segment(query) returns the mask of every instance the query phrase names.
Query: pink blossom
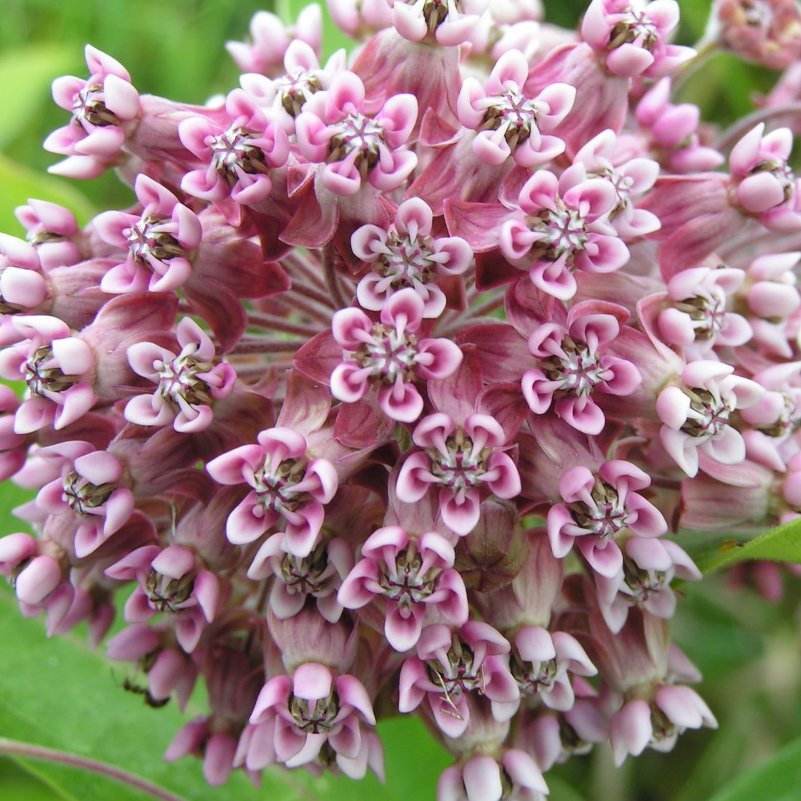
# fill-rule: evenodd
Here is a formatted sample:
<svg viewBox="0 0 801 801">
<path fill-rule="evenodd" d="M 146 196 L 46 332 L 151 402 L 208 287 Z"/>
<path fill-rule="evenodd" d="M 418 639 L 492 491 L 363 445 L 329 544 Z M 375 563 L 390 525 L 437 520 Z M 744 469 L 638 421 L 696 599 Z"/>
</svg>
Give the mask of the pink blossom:
<svg viewBox="0 0 801 801">
<path fill-rule="evenodd" d="M 342 72 L 336 76 L 328 90 L 314 95 L 307 103 L 304 110 L 296 119 L 297 145 L 301 154 L 311 163 L 324 164 L 321 175 L 322 186 L 337 195 L 354 195 L 367 183 L 383 192 L 397 188 L 417 165 L 417 157 L 405 147 L 417 119 L 418 109 L 416 97 L 408 94 L 397 94 L 388 99 L 376 114 L 368 116 L 365 112 L 365 89 L 361 79 L 352 72 Z"/>
<path fill-rule="evenodd" d="M 517 749 L 505 749 L 499 760 L 487 755 L 477 755 L 472 757 L 463 764 L 451 766 L 441 774 L 437 787 L 437 801 L 500 801 L 505 797 L 527 801 L 544 801 L 548 788 L 534 759 L 527 752 Z"/>
<path fill-rule="evenodd" d="M 285 165 L 289 154 L 289 142 L 284 129 L 270 121 L 252 98 L 241 89 L 235 89 L 228 94 L 225 104 L 227 123 L 216 123 L 207 118 L 197 117 L 186 119 L 179 125 L 179 134 L 183 145 L 207 166 L 187 173 L 181 183 L 181 188 L 189 194 L 206 200 L 219 202 L 229 197 L 242 205 L 255 205 L 268 197 L 272 189 L 271 171 Z"/>
<path fill-rule="evenodd" d="M 25 228 L 27 240 L 36 250 L 44 270 L 66 265 L 75 264 L 81 260 L 81 252 L 78 244 L 79 236 L 79 227 L 74 214 L 68 209 L 55 203 L 31 198 L 26 205 L 18 207 L 15 211 L 15 216 Z"/>
<path fill-rule="evenodd" d="M 581 27 L 581 38 L 596 50 L 608 70 L 615 75 L 630 77 L 641 75 L 652 78 L 658 78 L 674 70 L 683 63 L 695 56 L 695 51 L 690 48 L 668 44 L 667 40 L 679 21 L 679 5 L 672 0 L 658 0 L 648 3 L 638 0 L 592 0 L 584 16 Z"/>
<path fill-rule="evenodd" d="M 344 351 L 343 359 L 330 376 L 331 390 L 334 397 L 346 403 L 353 403 L 364 397 L 372 383 L 379 385 L 378 398 L 382 411 L 390 418 L 404 422 L 414 422 L 423 410 L 423 399 L 412 382 L 416 379 L 444 378 L 454 373 L 462 359 L 461 350 L 452 342 L 443 338 L 418 338 L 417 333 L 423 321 L 424 302 L 414 289 L 408 288 L 394 293 L 381 310 L 379 323 L 375 323 L 361 310 L 354 308 L 340 310 L 334 316 L 332 323 L 333 337 Z"/>
<path fill-rule="evenodd" d="M 377 599 L 383 599 L 386 608 L 384 630 L 388 642 L 397 651 L 408 651 L 417 644 L 425 622 L 442 618 L 451 625 L 460 626 L 468 621 L 467 597 L 463 579 L 453 567 L 455 556 L 453 546 L 441 535 L 430 530 L 413 539 L 404 529 L 391 525 L 374 532 L 361 547 L 362 558 L 346 577 L 338 594 L 339 602 L 347 608 L 358 609 Z"/>
<path fill-rule="evenodd" d="M 251 490 L 229 515 L 226 525 L 227 538 L 234 544 L 248 544 L 274 529 L 281 521 L 285 524 L 283 546 L 286 551 L 303 558 L 312 551 L 318 539 L 324 516 L 324 505 L 331 501 L 337 491 L 338 479 L 333 465 L 324 458 L 309 458 L 307 440 L 290 428 L 271 428 L 258 434 L 258 444 L 242 446 L 217 457 L 205 466 L 216 482 L 225 485 L 249 484 Z"/>
<path fill-rule="evenodd" d="M 105 212 L 94 219 L 94 227 L 101 239 L 109 244 L 126 251 L 126 260 L 112 267 L 103 278 L 101 285 L 103 291 L 111 293 L 140 292 L 144 291 L 164 292 L 176 289 L 186 283 L 192 269 L 192 257 L 201 240 L 202 228 L 197 216 L 186 206 L 180 203 L 174 194 L 145 175 L 138 175 L 135 190 L 143 209 L 138 215 L 120 212 Z"/>
<path fill-rule="evenodd" d="M 656 410 L 663 424 L 660 430 L 660 439 L 666 451 L 688 476 L 695 476 L 699 468 L 699 452 L 721 464 L 736 464 L 745 458 L 745 445 L 741 434 L 730 424 L 729 419 L 735 409 L 746 408 L 756 403 L 764 392 L 763 388 L 751 380 L 734 375 L 734 368 L 729 365 L 709 360 L 698 360 L 687 365 L 681 373 L 681 385 L 673 385 L 662 390 L 656 401 Z"/>
<path fill-rule="evenodd" d="M 658 509 L 637 492 L 648 487 L 652 481 L 648 475 L 631 463 L 616 460 L 603 463 L 595 476 L 588 468 L 581 466 L 572 468 L 563 474 L 559 482 L 559 492 L 565 503 L 552 506 L 547 515 L 547 530 L 554 555 L 561 559 L 576 545 L 592 569 L 603 576 L 614 577 L 623 568 L 623 555 L 614 537 L 627 528 L 642 537 L 658 537 L 667 531 L 667 523 Z"/>
<path fill-rule="evenodd" d="M 398 205 L 394 222 L 387 228 L 371 225 L 362 226 L 353 233 L 350 245 L 358 258 L 372 266 L 372 271 L 361 279 L 357 288 L 357 299 L 363 308 L 373 311 L 381 311 L 395 293 L 406 287 L 413 289 L 424 301 L 423 318 L 438 318 L 445 309 L 447 298 L 436 280 L 463 274 L 472 263 L 472 252 L 468 244 L 459 237 L 442 237 L 432 235 L 433 214 L 428 204 L 418 198 L 411 198 Z"/>
<path fill-rule="evenodd" d="M 417 644 L 417 656 L 406 658 L 401 669 L 399 706 L 400 712 L 410 712 L 426 699 L 437 726 L 447 737 L 455 738 L 463 734 L 470 724 L 470 713 L 466 695 L 476 692 L 499 704 L 493 711 L 496 718 L 505 720 L 506 708 L 519 697 L 519 690 L 509 670 L 507 655 L 510 649 L 509 642 L 490 626 L 480 622 L 471 621 L 455 631 L 440 623 L 425 627 Z"/>
<path fill-rule="evenodd" d="M 553 133 L 571 110 L 575 96 L 575 89 L 567 84 L 552 84 L 533 98 L 527 97 L 521 90 L 528 76 L 528 64 L 522 53 L 516 50 L 509 50 L 498 59 L 484 88 L 475 78 L 467 77 L 462 86 L 457 107 L 460 123 L 480 132 L 472 141 L 472 150 L 479 160 L 501 166 L 510 156 L 519 166 L 530 167 L 540 166 L 564 152 L 564 142 Z"/>
<path fill-rule="evenodd" d="M 125 408 L 125 418 L 137 424 L 158 426 L 172 423 L 176 431 L 183 432 L 199 431 L 208 427 L 213 419 L 212 407 L 215 401 L 228 397 L 234 389 L 236 373 L 233 367 L 225 362 L 216 362 L 214 345 L 206 333 L 190 318 L 186 317 L 177 326 L 176 337 L 181 350 L 176 354 L 154 343 L 140 342 L 128 348 L 128 359 L 134 372 L 156 384 L 158 389 L 152 394 L 139 395 L 129 400 Z"/>
<path fill-rule="evenodd" d="M 440 45 L 451 46 L 458 45 L 467 40 L 473 27 L 478 24 L 480 15 L 489 7 L 489 0 L 445 0 L 441 3 L 431 3 L 424 0 L 387 0 L 392 10 L 392 22 L 399 34 L 412 42 L 418 42 L 427 38 L 436 40 Z"/>
<path fill-rule="evenodd" d="M 138 92 L 131 83 L 130 76 L 123 66 L 113 58 L 87 44 L 85 54 L 90 75 L 88 80 L 66 75 L 53 82 L 53 96 L 56 103 L 73 115 L 69 124 L 55 131 L 45 140 L 44 147 L 51 152 L 67 155 L 67 159 L 50 168 L 51 172 L 78 178 L 94 178 L 117 159 L 137 117 L 140 113 L 140 100 Z"/>
</svg>

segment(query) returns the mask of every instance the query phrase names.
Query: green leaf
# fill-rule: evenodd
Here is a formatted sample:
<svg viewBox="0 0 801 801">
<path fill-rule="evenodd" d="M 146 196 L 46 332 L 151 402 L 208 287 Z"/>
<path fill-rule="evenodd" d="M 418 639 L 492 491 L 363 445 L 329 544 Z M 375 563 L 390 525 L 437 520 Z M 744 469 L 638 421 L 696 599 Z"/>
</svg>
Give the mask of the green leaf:
<svg viewBox="0 0 801 801">
<path fill-rule="evenodd" d="M 801 737 L 783 748 L 773 757 L 743 775 L 739 776 L 726 787 L 712 797 L 709 801 L 785 801 L 798 801 L 801 784 Z"/>
<path fill-rule="evenodd" d="M 73 211 L 80 220 L 86 220 L 94 216 L 94 210 L 84 196 L 65 181 L 45 174 L 41 174 L 15 163 L 6 156 L 0 153 L 0 213 L 0 230 L 11 233 L 21 233 L 22 229 L 13 214 L 15 208 L 26 203 L 30 197 L 59 203 Z"/>
<path fill-rule="evenodd" d="M 71 46 L 47 44 L 7 51 L 0 58 L 0 106 L 3 110 L 0 120 L 0 147 L 5 146 L 21 133 L 34 114 L 47 102 L 51 102 L 50 85 L 54 78 L 78 67 L 81 61 L 81 49 Z"/>
<path fill-rule="evenodd" d="M 101 653 L 94 652 L 75 637 L 46 638 L 40 621 L 21 618 L 12 595 L 3 589 L 0 594 L 0 693 L 0 735 L 102 761 L 153 782 L 191 801 L 205 801 L 215 797 L 202 776 L 200 762 L 191 758 L 168 764 L 161 758 L 174 734 L 187 719 L 172 704 L 156 710 L 145 706 L 140 697 L 122 690 L 121 668 L 113 668 Z M 302 770 L 290 772 L 277 769 L 265 771 L 261 789 L 255 789 L 241 772 L 235 772 L 217 798 L 234 798 L 238 801 L 357 801 L 406 801 L 410 798 L 433 798 L 439 773 L 451 760 L 417 718 L 407 717 L 383 721 L 378 728 L 387 753 L 387 786 L 383 786 L 371 775 L 359 783 L 340 776 L 313 777 Z M 143 801 L 145 795 L 97 776 L 53 763 L 20 759 L 22 765 L 71 801 Z"/>
<path fill-rule="evenodd" d="M 801 518 L 774 528 L 758 536 L 740 533 L 705 532 L 681 534 L 676 540 L 692 557 L 702 572 L 706 573 L 744 561 L 761 560 L 796 563 L 801 563 Z"/>
</svg>

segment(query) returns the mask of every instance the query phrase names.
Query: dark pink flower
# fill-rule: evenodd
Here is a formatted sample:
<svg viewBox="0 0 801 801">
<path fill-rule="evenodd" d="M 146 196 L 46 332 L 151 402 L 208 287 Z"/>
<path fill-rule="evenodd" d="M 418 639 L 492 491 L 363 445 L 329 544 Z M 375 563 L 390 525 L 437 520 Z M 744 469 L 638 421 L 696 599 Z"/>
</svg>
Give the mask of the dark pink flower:
<svg viewBox="0 0 801 801">
<path fill-rule="evenodd" d="M 258 444 L 242 446 L 215 458 L 206 465 L 206 469 L 218 483 L 226 485 L 248 484 L 252 489 L 227 518 L 226 531 L 229 542 L 246 545 L 272 530 L 283 521 L 284 531 L 283 547 L 288 552 L 300 557 L 307 557 L 317 543 L 324 516 L 324 505 L 332 501 L 338 486 L 338 477 L 333 465 L 324 458 L 310 458 L 306 438 L 289 428 L 273 428 L 259 433 Z"/>
<path fill-rule="evenodd" d="M 462 578 L 453 567 L 455 558 L 453 546 L 440 534 L 430 531 L 413 538 L 400 526 L 389 526 L 374 532 L 361 547 L 361 559 L 346 577 L 338 594 L 339 602 L 347 608 L 358 609 L 381 598 L 386 609 L 384 631 L 388 642 L 397 651 L 408 651 L 418 643 L 424 623 L 441 618 L 456 627 L 466 623 L 468 618 L 467 594 Z"/>
<path fill-rule="evenodd" d="M 425 305 L 420 295 L 411 287 L 394 293 L 381 310 L 379 323 L 375 323 L 361 310 L 354 308 L 340 310 L 334 316 L 332 323 L 333 336 L 344 352 L 343 359 L 330 376 L 331 391 L 334 397 L 344 402 L 353 403 L 364 397 L 373 383 L 379 386 L 378 398 L 382 411 L 393 419 L 404 422 L 414 422 L 423 410 L 423 399 L 413 384 L 414 380 L 446 378 L 455 372 L 462 360 L 462 353 L 456 344 L 444 338 L 418 338 L 417 333 L 422 324 Z"/>
<path fill-rule="evenodd" d="M 593 570 L 604 576 L 614 577 L 623 568 L 623 556 L 615 537 L 627 529 L 640 536 L 657 537 L 667 532 L 667 523 L 659 510 L 636 491 L 648 488 L 652 479 L 632 463 L 618 460 L 603 463 L 596 476 L 586 466 L 573 467 L 563 474 L 559 482 L 559 492 L 565 503 L 552 506 L 547 515 L 547 529 L 553 552 L 559 559 L 565 557 L 576 545 Z"/>
</svg>

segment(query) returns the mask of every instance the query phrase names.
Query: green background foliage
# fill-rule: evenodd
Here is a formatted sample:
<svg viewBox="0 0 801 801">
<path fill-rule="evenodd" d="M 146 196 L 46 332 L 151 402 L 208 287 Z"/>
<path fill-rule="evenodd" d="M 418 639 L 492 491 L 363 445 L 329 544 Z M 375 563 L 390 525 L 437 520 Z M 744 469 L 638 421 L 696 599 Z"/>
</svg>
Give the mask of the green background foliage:
<svg viewBox="0 0 801 801">
<path fill-rule="evenodd" d="M 801 730 L 798 590 L 789 585 L 783 601 L 770 604 L 747 586 L 735 592 L 721 571 L 697 586 L 685 586 L 674 630 L 677 641 L 705 673 L 701 691 L 720 720 L 720 730 L 687 733 L 670 756 L 649 752 L 616 771 L 607 748 L 558 768 L 548 776 L 553 801 L 794 801 L 801 797 Z M 57 159 L 40 148 L 45 134 L 64 123 L 65 113 L 51 102 L 49 88 L 53 76 L 84 73 L 83 44 L 88 41 L 125 63 L 140 91 L 197 103 L 236 85 L 237 71 L 222 45 L 228 39 L 244 39 L 251 16 L 265 4 L 241 0 L 3 0 L 0 41 L 0 230 L 20 234 L 12 209 L 34 196 L 69 205 L 84 222 L 98 209 L 126 207 L 132 194 L 111 175 L 80 185 L 47 175 L 46 167 Z M 160 757 L 184 719 L 202 712 L 201 702 L 184 717 L 171 705 L 159 710 L 146 707 L 139 696 L 122 691 L 124 672 L 87 647 L 83 631 L 49 642 L 40 621 L 21 618 L 9 588 L 0 587 L 0 737 L 26 741 L 112 763 L 166 787 L 190 801 L 277 799 L 284 801 L 395 801 L 433 798 L 436 778 L 449 759 L 422 725 L 411 719 L 390 719 L 379 726 L 387 751 L 388 784 L 308 777 L 302 772 L 267 772 L 261 789 L 256 789 L 239 773 L 221 790 L 210 789 L 203 780 L 199 764 L 189 759 L 167 766 Z M 0 797 L 5 801 L 106 801 L 140 801 L 144 796 L 92 775 L 48 763 L 0 758 Z M 775 76 L 718 55 L 684 87 L 684 98 L 698 102 L 709 116 L 726 123 L 749 111 L 752 94 L 765 90 Z M 746 545 L 726 534 L 684 538 L 683 543 L 709 570 L 758 557 L 801 562 L 798 531 L 788 528 Z M 702 33 L 708 11 L 706 0 L 683 0 L 682 42 L 692 42 Z M 9 483 L 0 486 L 0 534 L 19 529 L 10 512 L 25 496 Z M 549 5 L 549 21 L 572 26 L 585 4 L 580 0 L 553 0 Z M 347 42 L 329 26 L 326 36 L 328 53 Z M 284 1 L 293 16 L 303 3 Z"/>
</svg>

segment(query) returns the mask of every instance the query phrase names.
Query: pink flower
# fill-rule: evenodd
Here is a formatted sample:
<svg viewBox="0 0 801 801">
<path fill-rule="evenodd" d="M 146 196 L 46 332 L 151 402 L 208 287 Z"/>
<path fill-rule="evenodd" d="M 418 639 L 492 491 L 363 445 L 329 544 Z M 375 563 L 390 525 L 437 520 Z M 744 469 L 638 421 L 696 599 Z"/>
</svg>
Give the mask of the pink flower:
<svg viewBox="0 0 801 801">
<path fill-rule="evenodd" d="M 451 46 L 458 45 L 467 40 L 473 27 L 478 24 L 480 15 L 489 7 L 489 0 L 445 0 L 441 2 L 431 3 L 426 0 L 387 0 L 392 9 L 392 22 L 399 34 L 412 42 L 418 42 L 427 38 L 436 40 L 440 45 Z"/>
<path fill-rule="evenodd" d="M 556 414 L 576 429 L 588 434 L 599 434 L 605 425 L 604 413 L 592 397 L 595 392 L 626 396 L 635 391 L 643 379 L 634 364 L 609 353 L 620 330 L 620 324 L 625 318 L 624 309 L 608 304 L 586 301 L 572 306 L 565 315 L 561 305 L 554 308 L 554 322 L 545 323 L 532 330 L 528 340 L 529 353 L 537 359 L 537 367 L 526 371 L 522 379 L 522 391 L 530 409 L 536 414 L 544 414 L 553 405 Z"/>
<path fill-rule="evenodd" d="M 131 623 L 144 623 L 159 613 L 168 613 L 175 616 L 175 631 L 178 642 L 185 651 L 190 652 L 196 648 L 206 623 L 212 622 L 221 603 L 221 591 L 219 579 L 215 574 L 203 568 L 192 551 L 179 545 L 171 545 L 165 548 L 155 545 L 148 545 L 135 550 L 105 570 L 110 577 L 123 581 L 136 580 L 138 585 L 125 604 L 125 620 Z"/>
<path fill-rule="evenodd" d="M 588 468 L 581 466 L 572 468 L 563 474 L 559 482 L 559 492 L 565 503 L 552 506 L 547 515 L 547 530 L 554 555 L 561 559 L 570 552 L 575 544 L 592 569 L 603 576 L 613 577 L 623 568 L 623 555 L 614 537 L 627 528 L 642 537 L 657 537 L 667 532 L 667 523 L 659 510 L 636 491 L 647 488 L 652 481 L 648 475 L 631 463 L 619 460 L 604 462 L 595 476 Z"/>
<path fill-rule="evenodd" d="M 81 254 L 77 241 L 79 237 L 79 227 L 74 214 L 67 208 L 45 200 L 30 199 L 27 205 L 18 207 L 14 214 L 27 231 L 27 239 L 36 250 L 43 268 L 47 270 L 61 266 L 75 264 L 81 260 Z"/>
<path fill-rule="evenodd" d="M 411 198 L 398 205 L 394 223 L 387 228 L 371 225 L 362 226 L 352 234 L 351 247 L 358 258 L 372 266 L 372 271 L 361 279 L 357 288 L 357 299 L 363 308 L 373 311 L 381 311 L 396 292 L 408 287 L 414 290 L 424 302 L 423 318 L 435 318 L 441 315 L 446 305 L 446 295 L 437 283 L 439 279 L 463 274 L 472 264 L 472 252 L 468 244 L 459 237 L 436 237 L 432 235 L 433 215 L 430 207 L 418 198 Z"/>
<path fill-rule="evenodd" d="M 798 190 L 798 183 L 788 162 L 792 148 L 793 134 L 789 128 L 780 128 L 765 134 L 765 124 L 760 123 L 736 143 L 729 157 L 729 163 L 736 202 L 745 213 L 755 216 L 760 223 L 770 230 L 781 232 L 791 232 L 801 230 L 801 194 Z"/>
<path fill-rule="evenodd" d="M 575 96 L 575 89 L 567 84 L 552 84 L 533 98 L 527 97 L 522 90 L 528 76 L 528 62 L 519 50 L 509 50 L 498 59 L 484 88 L 475 78 L 469 77 L 463 83 L 457 107 L 460 122 L 465 126 L 480 131 L 472 141 L 473 154 L 482 162 L 501 165 L 510 157 L 519 165 L 525 167 L 540 166 L 564 152 L 565 144 L 559 137 L 552 134 L 571 110 Z"/>
<path fill-rule="evenodd" d="M 423 410 L 423 399 L 412 382 L 416 379 L 431 379 L 444 378 L 454 373 L 461 363 L 462 355 L 457 345 L 444 338 L 418 338 L 417 333 L 423 321 L 424 302 L 414 289 L 408 287 L 393 294 L 381 310 L 379 323 L 375 323 L 361 310 L 354 308 L 340 310 L 334 316 L 332 323 L 333 336 L 344 352 L 343 359 L 330 376 L 331 390 L 334 397 L 346 403 L 354 403 L 365 396 L 371 384 L 379 385 L 378 398 L 381 409 L 390 418 L 404 422 L 414 422 Z"/>
<path fill-rule="evenodd" d="M 235 369 L 226 362 L 215 363 L 215 348 L 207 334 L 189 317 L 185 317 L 177 326 L 176 337 L 181 350 L 177 354 L 151 342 L 137 342 L 128 349 L 128 359 L 134 372 L 156 384 L 158 389 L 152 394 L 139 395 L 129 400 L 125 408 L 126 419 L 139 425 L 161 426 L 172 423 L 177 432 L 191 432 L 203 430 L 212 423 L 214 401 L 228 397 L 232 393 L 236 379 Z"/>
<path fill-rule="evenodd" d="M 460 626 L 468 621 L 468 607 L 466 590 L 460 574 L 453 569 L 455 554 L 453 546 L 441 535 L 430 530 L 413 539 L 402 527 L 390 526 L 375 531 L 361 547 L 362 558 L 346 577 L 338 594 L 339 602 L 348 609 L 358 609 L 377 599 L 383 599 L 386 608 L 384 630 L 388 643 L 399 652 L 408 651 L 418 643 L 424 622 L 441 618 L 451 625 Z"/>
<path fill-rule="evenodd" d="M 304 110 L 296 119 L 297 146 L 302 156 L 312 163 L 324 164 L 321 175 L 322 186 L 337 195 L 354 195 L 367 183 L 384 192 L 401 186 L 417 164 L 417 156 L 405 147 L 417 119 L 418 109 L 416 97 L 407 93 L 391 96 L 376 114 L 368 116 L 365 111 L 365 89 L 361 79 L 352 72 L 343 72 L 335 77 L 329 90 L 315 94 L 307 103 Z"/>
<path fill-rule="evenodd" d="M 113 58 L 88 44 L 84 50 L 90 75 L 86 80 L 71 76 L 59 77 L 53 84 L 53 97 L 58 105 L 73 115 L 69 124 L 55 131 L 45 140 L 44 147 L 51 152 L 67 155 L 69 158 L 50 168 L 51 172 L 78 178 L 94 178 L 117 159 L 137 117 L 140 113 L 140 101 L 138 92 L 131 83 L 127 70 Z"/>
<path fill-rule="evenodd" d="M 470 621 L 457 630 L 451 630 L 446 625 L 436 624 L 425 628 L 417 644 L 417 656 L 407 658 L 401 667 L 399 705 L 400 712 L 411 712 L 426 698 L 438 728 L 451 739 L 461 736 L 470 726 L 470 713 L 466 695 L 476 692 L 499 704 L 492 709 L 496 719 L 505 720 L 508 705 L 519 698 L 519 690 L 509 670 L 507 657 L 510 647 L 508 641 L 490 626 L 480 622 Z"/>
<path fill-rule="evenodd" d="M 206 465 L 206 469 L 217 482 L 224 485 L 248 484 L 252 489 L 230 514 L 226 524 L 226 535 L 233 544 L 246 544 L 254 541 L 283 521 L 285 525 L 283 546 L 286 551 L 300 557 L 308 556 L 317 542 L 324 517 L 323 506 L 332 500 L 338 487 L 338 478 L 333 465 L 324 458 L 309 458 L 306 439 L 289 428 L 271 428 L 258 434 L 258 444 L 242 446 L 215 458 Z"/>
<path fill-rule="evenodd" d="M 462 765 L 453 765 L 442 772 L 437 787 L 437 801 L 502 801 L 505 797 L 522 801 L 544 801 L 548 788 L 534 759 L 527 752 L 517 749 L 505 749 L 499 759 L 486 755 L 473 756 Z"/>
<path fill-rule="evenodd" d="M 695 56 L 695 51 L 691 48 L 668 44 L 667 40 L 679 21 L 679 5 L 672 0 L 658 0 L 648 3 L 638 0 L 592 0 L 582 21 L 581 38 L 596 50 L 608 70 L 615 75 L 630 77 L 641 75 L 651 78 L 660 78 Z"/>
<path fill-rule="evenodd" d="M 112 267 L 102 279 L 101 288 L 108 293 L 143 292 L 166 292 L 176 289 L 186 283 L 192 270 L 191 260 L 202 238 L 202 229 L 198 217 L 186 206 L 180 203 L 173 193 L 144 174 L 137 176 L 135 191 L 143 209 L 138 215 L 120 212 L 105 212 L 94 219 L 94 227 L 102 241 L 128 252 L 125 261 Z"/>
<path fill-rule="evenodd" d="M 369 695 L 360 681 L 348 674 L 335 675 L 323 664 L 308 662 L 298 667 L 291 676 L 276 676 L 267 682 L 258 696 L 250 721 L 256 728 L 250 740 L 245 759 L 250 769 L 259 769 L 274 761 L 292 768 L 314 761 L 324 746 L 332 750 L 333 756 L 343 771 L 355 778 L 362 778 L 366 770 L 370 742 L 367 736 L 370 727 L 376 723 Z"/>
<path fill-rule="evenodd" d="M 207 118 L 197 117 L 186 119 L 179 125 L 179 135 L 184 146 L 207 166 L 187 173 L 181 182 L 181 188 L 189 194 L 206 200 L 218 202 L 230 197 L 239 204 L 253 205 L 265 200 L 272 191 L 271 171 L 285 165 L 289 155 L 289 142 L 284 129 L 270 121 L 252 98 L 240 88 L 228 93 L 225 104 L 227 123 L 216 123 Z"/>
<path fill-rule="evenodd" d="M 735 409 L 746 408 L 756 403 L 764 392 L 763 388 L 751 380 L 734 375 L 734 368 L 729 365 L 709 360 L 700 360 L 688 364 L 681 373 L 682 386 L 673 385 L 662 390 L 656 401 L 656 410 L 663 424 L 659 434 L 662 445 L 671 457 L 688 476 L 695 477 L 699 468 L 699 452 L 721 464 L 737 464 L 745 458 L 745 445 L 741 434 L 730 424 L 729 419 Z"/>
</svg>

